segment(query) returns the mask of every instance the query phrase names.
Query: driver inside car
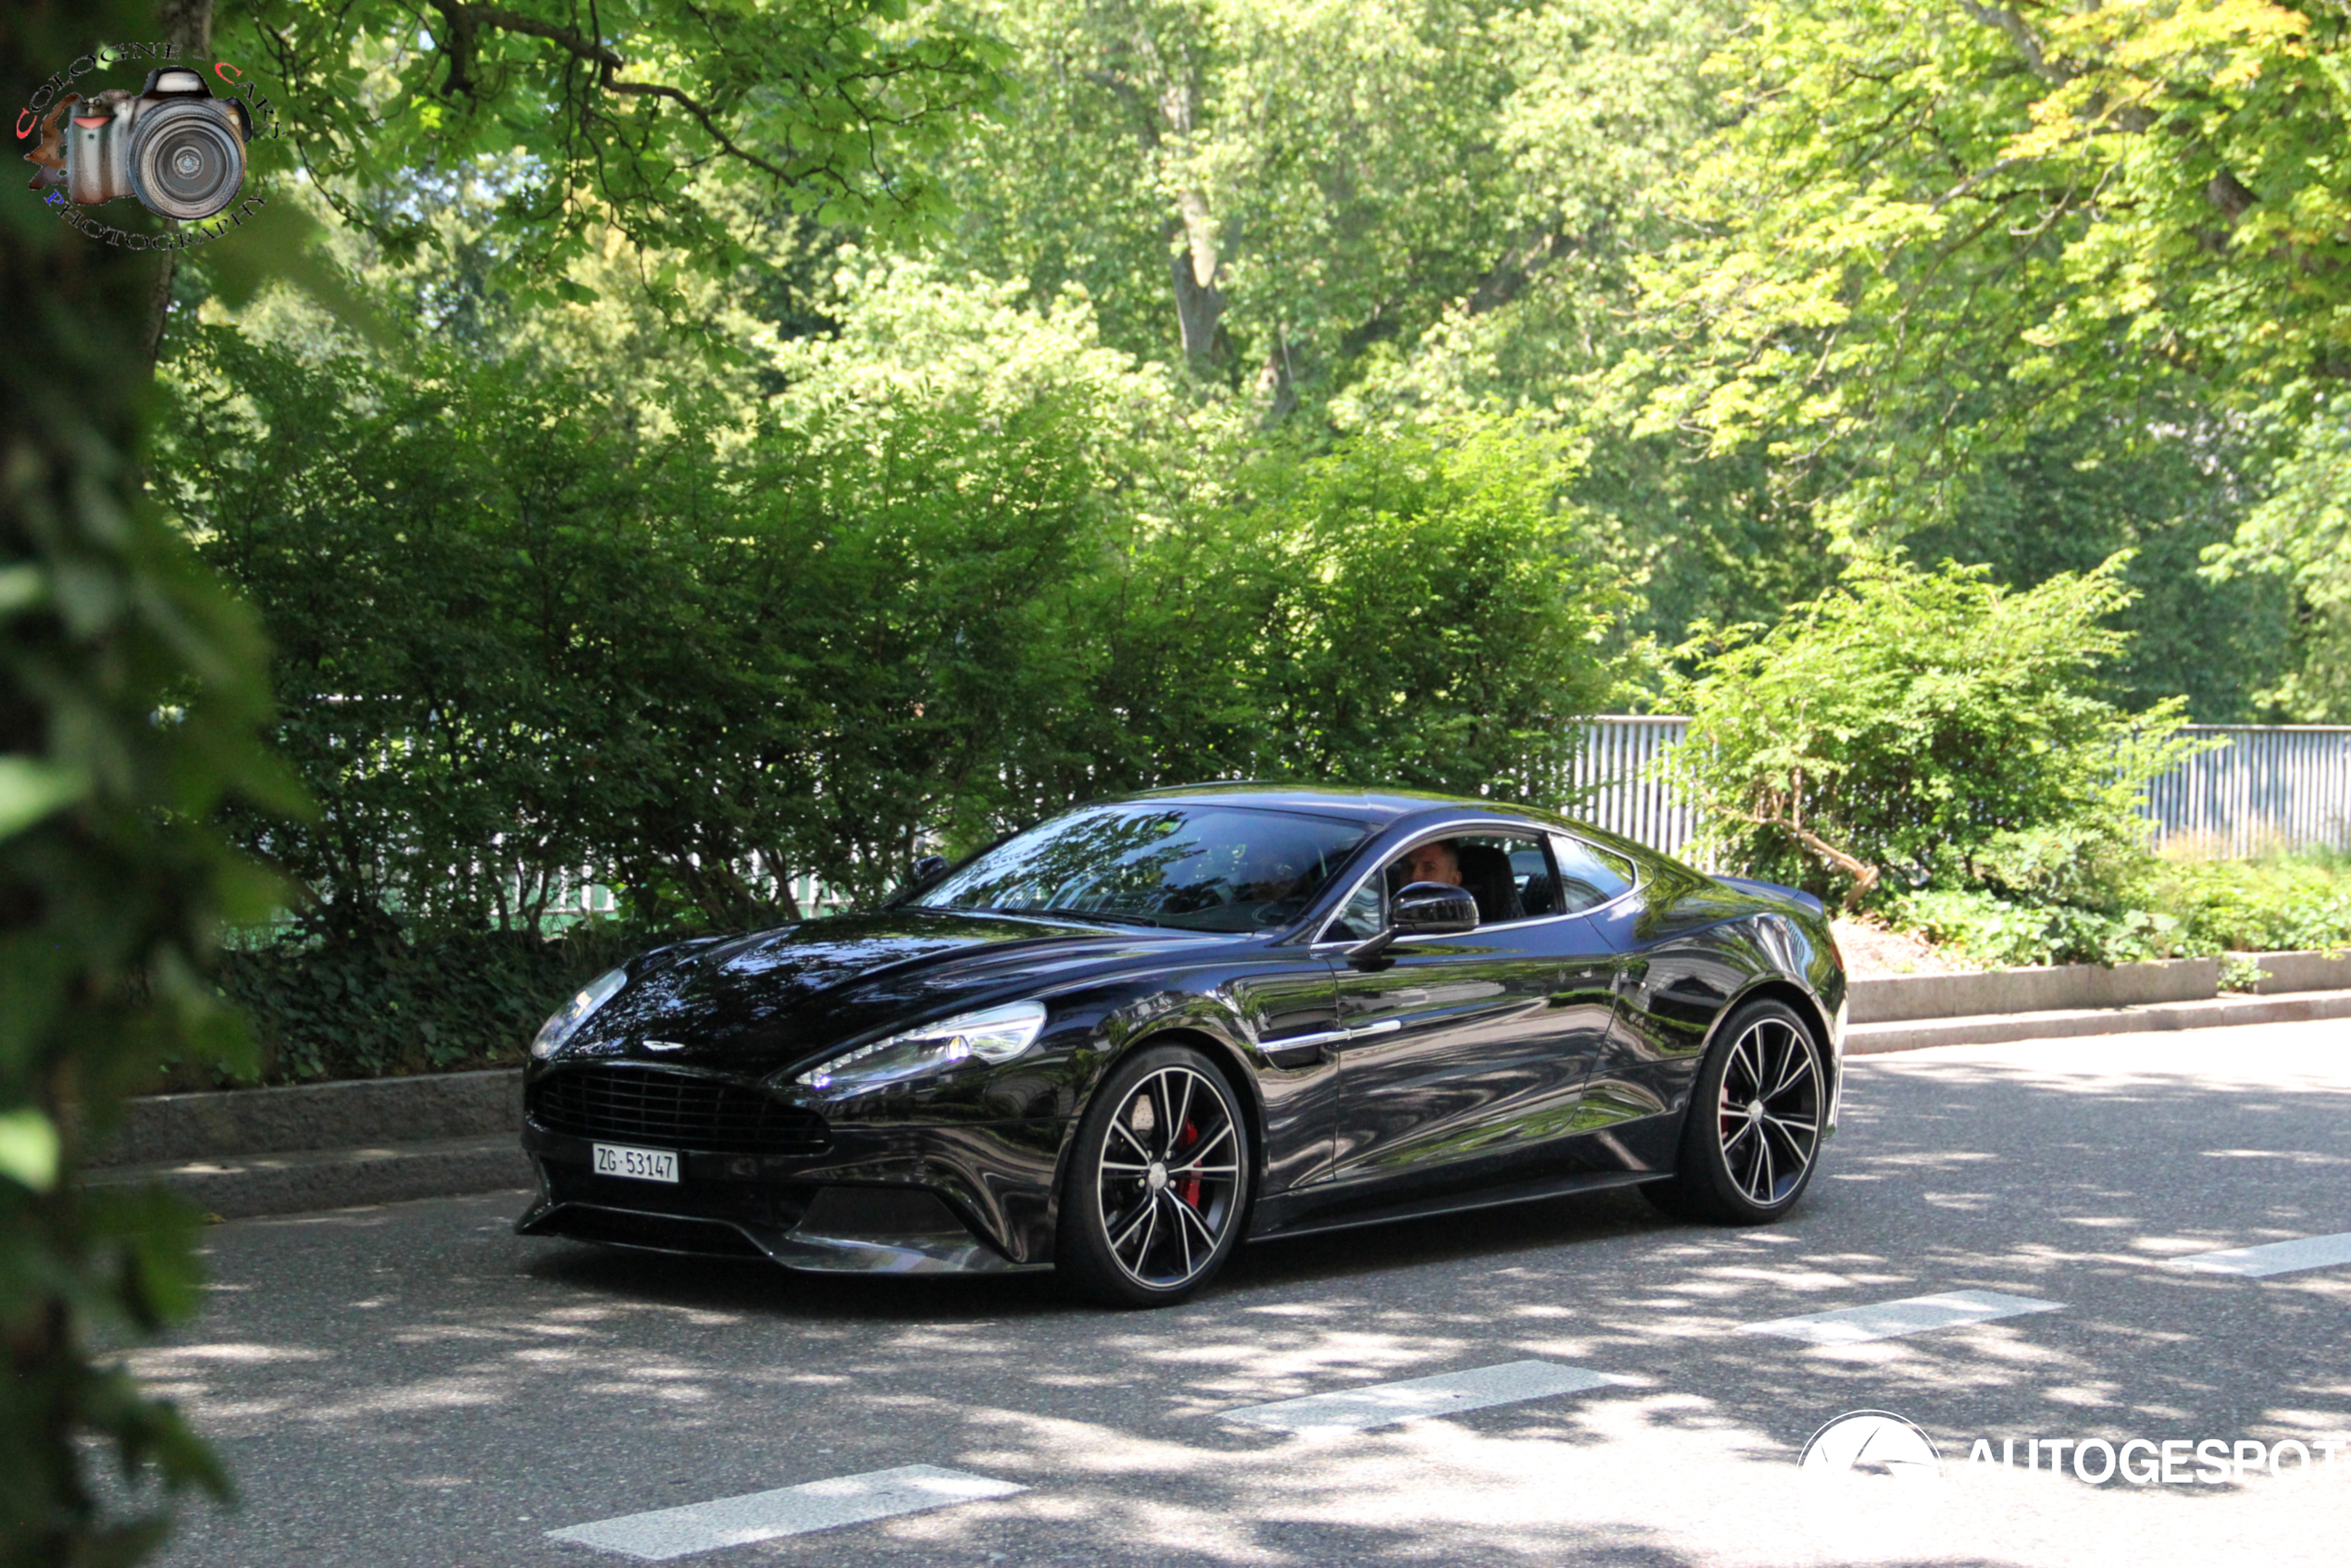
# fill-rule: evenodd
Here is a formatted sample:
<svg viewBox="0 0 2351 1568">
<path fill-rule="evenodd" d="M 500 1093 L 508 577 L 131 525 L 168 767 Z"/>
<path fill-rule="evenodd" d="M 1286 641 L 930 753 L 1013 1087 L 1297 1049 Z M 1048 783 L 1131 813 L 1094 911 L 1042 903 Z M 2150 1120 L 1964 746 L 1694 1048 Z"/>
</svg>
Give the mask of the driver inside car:
<svg viewBox="0 0 2351 1568">
<path fill-rule="evenodd" d="M 1417 846 L 1399 858 L 1389 869 L 1395 887 L 1419 882 L 1433 882 L 1462 887 L 1462 877 L 1458 849 L 1452 840 L 1436 840 Z"/>
</svg>

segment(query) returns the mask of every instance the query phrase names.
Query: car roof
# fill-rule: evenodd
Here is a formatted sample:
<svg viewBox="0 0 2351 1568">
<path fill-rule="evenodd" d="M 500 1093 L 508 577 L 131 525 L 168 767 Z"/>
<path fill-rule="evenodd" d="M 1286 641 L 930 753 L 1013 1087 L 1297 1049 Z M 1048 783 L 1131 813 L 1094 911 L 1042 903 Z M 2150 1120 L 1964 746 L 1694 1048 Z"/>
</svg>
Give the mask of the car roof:
<svg viewBox="0 0 2351 1568">
<path fill-rule="evenodd" d="M 1561 812 L 1528 803 L 1401 789 L 1253 780 L 1225 780 L 1155 789 L 1109 797 L 1088 803 L 1097 805 L 1180 799 L 1248 808 L 1285 810 L 1353 818 L 1376 832 L 1412 817 L 1437 822 L 1453 814 L 1515 819 L 1538 828 L 1566 829 L 1652 870 L 1669 866 L 1689 869 L 1647 845 Z"/>
<path fill-rule="evenodd" d="M 1552 819 L 1555 815 L 1522 803 L 1410 790 L 1249 780 L 1172 786 L 1112 797 L 1099 803 L 1184 800 L 1248 808 L 1286 810 L 1342 815 L 1383 826 L 1408 816 L 1438 814 L 1449 809 L 1523 817 L 1538 822 Z"/>
</svg>

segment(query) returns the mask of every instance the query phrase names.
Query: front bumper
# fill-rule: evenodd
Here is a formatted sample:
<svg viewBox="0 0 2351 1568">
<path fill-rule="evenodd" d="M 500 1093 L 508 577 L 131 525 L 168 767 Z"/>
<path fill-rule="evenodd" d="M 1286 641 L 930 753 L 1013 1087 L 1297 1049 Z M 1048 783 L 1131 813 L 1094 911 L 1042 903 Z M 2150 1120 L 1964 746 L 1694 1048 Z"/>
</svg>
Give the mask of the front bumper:
<svg viewBox="0 0 2351 1568">
<path fill-rule="evenodd" d="M 815 1156 L 723 1153 L 679 1150 L 677 1184 L 597 1175 L 591 1165 L 591 1140 L 526 1123 L 521 1140 L 540 1176 L 541 1197 L 516 1224 L 521 1234 L 560 1237 L 640 1250 L 709 1256 L 764 1257 L 795 1270 L 838 1273 L 1006 1273 L 1047 1266 L 1051 1261 L 1053 1177 L 1068 1123 L 1054 1119 L 969 1125 L 833 1125 L 828 1148 Z"/>
</svg>

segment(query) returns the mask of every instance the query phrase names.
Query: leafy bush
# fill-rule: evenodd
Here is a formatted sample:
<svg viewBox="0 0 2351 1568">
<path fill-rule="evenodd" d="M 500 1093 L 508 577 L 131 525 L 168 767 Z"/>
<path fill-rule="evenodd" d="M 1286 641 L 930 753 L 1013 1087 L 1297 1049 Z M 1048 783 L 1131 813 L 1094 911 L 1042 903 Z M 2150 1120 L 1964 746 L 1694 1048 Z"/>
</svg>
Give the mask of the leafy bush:
<svg viewBox="0 0 2351 1568">
<path fill-rule="evenodd" d="M 314 962 L 370 997 L 414 965 L 382 954 L 477 930 L 535 933 L 582 874 L 618 888 L 634 920 L 736 927 L 795 918 L 790 877 L 867 896 L 891 886 L 925 840 L 966 848 L 1082 797 L 1210 776 L 1342 778 L 1470 790 L 1553 772 L 1609 684 L 1604 642 L 1623 603 L 1616 576 L 1554 501 L 1565 467 L 1556 445 L 1497 426 L 1346 444 L 1322 457 L 1235 456 L 1222 484 L 1167 494 L 1103 407 L 1136 392 L 1088 360 L 1082 374 L 939 388 L 833 378 L 761 427 L 631 434 L 610 428 L 614 411 L 561 378 L 427 353 L 398 367 L 351 355 L 309 363 L 213 329 L 184 362 L 168 472 L 206 554 L 251 595 L 276 641 L 281 745 L 324 807 L 315 823 L 245 815 L 239 830 L 307 886 Z M 429 1060 L 442 1048 L 403 1023 L 352 1060 Z M 288 1070 L 326 1061 L 289 1012 Z"/>
<path fill-rule="evenodd" d="M 2351 866 L 2340 854 L 2276 854 L 2250 861 L 2158 860 L 2146 869 L 2133 890 L 2135 899 L 2179 920 L 2183 951 L 2196 953 L 2331 950 L 2351 947 Z"/>
<path fill-rule="evenodd" d="M 228 1476 L 169 1402 L 148 1398 L 127 1367 L 125 1353 L 201 1303 L 197 1213 L 162 1189 L 85 1185 L 84 1154 L 118 1126 L 123 1096 L 174 1053 L 232 1066 L 250 1058 L 250 1041 L 205 978 L 220 921 L 263 915 L 275 888 L 207 825 L 224 801 L 243 797 L 291 814 L 300 796 L 258 743 L 268 711 L 264 653 L 254 616 L 195 563 L 179 534 L 141 493 L 149 318 L 156 280 L 154 255 L 91 241 L 13 190 L 0 234 L 0 1565 L 113 1568 L 147 1556 L 169 1528 L 169 1496 L 193 1487 L 227 1498 Z M 96 39 L 156 38 L 155 8 L 107 1 L 17 0 L 0 9 L 0 81 L 8 103 L 23 104 Z M 133 230 L 163 231 L 118 205 L 106 216 Z"/>
<path fill-rule="evenodd" d="M 2009 899 L 1980 889 L 1929 890 L 1896 896 L 1884 911 L 1897 927 L 1913 930 L 1959 957 L 1988 968 L 2082 963 L 2116 964 L 2180 956 L 2183 951 L 2181 923 L 2175 916 L 2133 909 L 2107 912 L 2064 903 L 2030 903 Z"/>
<path fill-rule="evenodd" d="M 222 989 L 251 1021 L 265 1081 L 291 1082 L 518 1065 L 537 1027 L 587 979 L 659 940 L 664 934 L 614 921 L 580 922 L 552 941 L 526 932 L 491 929 L 417 931 L 386 916 L 365 929 L 333 935 L 297 927 L 275 940 L 224 954 L 218 971 Z M 226 1079 L 187 1081 L 185 1074 L 174 1087 L 218 1087 Z"/>
<path fill-rule="evenodd" d="M 1885 902 L 1890 920 L 1948 949 L 1953 955 L 1988 966 L 2069 963 L 2112 963 L 2246 952 L 2351 949 L 2351 864 L 2336 853 L 2307 852 L 2242 861 L 2210 861 L 2149 857 L 2136 864 L 2095 906 L 2078 902 L 2028 902 L 1977 888 L 1907 891 Z"/>
<path fill-rule="evenodd" d="M 2119 555 L 2085 575 L 2060 574 L 2026 591 L 2003 589 L 1984 569 L 1947 563 L 1931 573 L 1893 559 L 1857 561 L 1838 586 L 1767 629 L 1744 626 L 1711 634 L 1698 676 L 1679 689 L 1694 720 L 1672 775 L 1709 818 L 1710 848 L 1751 871 L 1857 902 L 1908 890 L 1983 893 L 2013 904 L 2120 916 L 2120 890 L 2144 857 L 2145 827 L 2134 808 L 2147 780 L 2192 748 L 2172 734 L 2183 716 L 2176 701 L 2134 716 L 2119 711 L 2102 692 L 2102 673 L 2124 643 L 2104 619 L 2130 601 Z M 2058 932 L 1996 938 L 2006 947 L 2071 949 L 2076 939 Z"/>
</svg>

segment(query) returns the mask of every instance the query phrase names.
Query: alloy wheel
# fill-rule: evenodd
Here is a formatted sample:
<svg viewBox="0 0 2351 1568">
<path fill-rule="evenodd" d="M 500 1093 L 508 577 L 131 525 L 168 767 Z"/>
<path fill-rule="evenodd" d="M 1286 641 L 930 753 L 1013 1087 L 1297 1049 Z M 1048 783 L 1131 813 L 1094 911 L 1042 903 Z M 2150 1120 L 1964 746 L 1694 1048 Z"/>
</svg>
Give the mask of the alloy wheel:
<svg viewBox="0 0 2351 1568">
<path fill-rule="evenodd" d="M 1097 1199 L 1112 1258 L 1131 1281 L 1156 1291 L 1190 1285 L 1211 1265 L 1237 1215 L 1240 1188 L 1240 1141 L 1225 1095 L 1199 1070 L 1176 1064 L 1152 1072 L 1136 1083 L 1111 1120 L 1098 1169 Z"/>
<path fill-rule="evenodd" d="M 1733 1183 L 1750 1203 L 1766 1208 L 1779 1204 L 1799 1189 L 1818 1151 L 1822 1082 L 1815 1053 L 1800 1029 L 1780 1017 L 1765 1016 L 1753 1023 L 1732 1045 L 1723 1076 L 1717 1107 L 1717 1125 L 1723 1166 Z"/>
</svg>

